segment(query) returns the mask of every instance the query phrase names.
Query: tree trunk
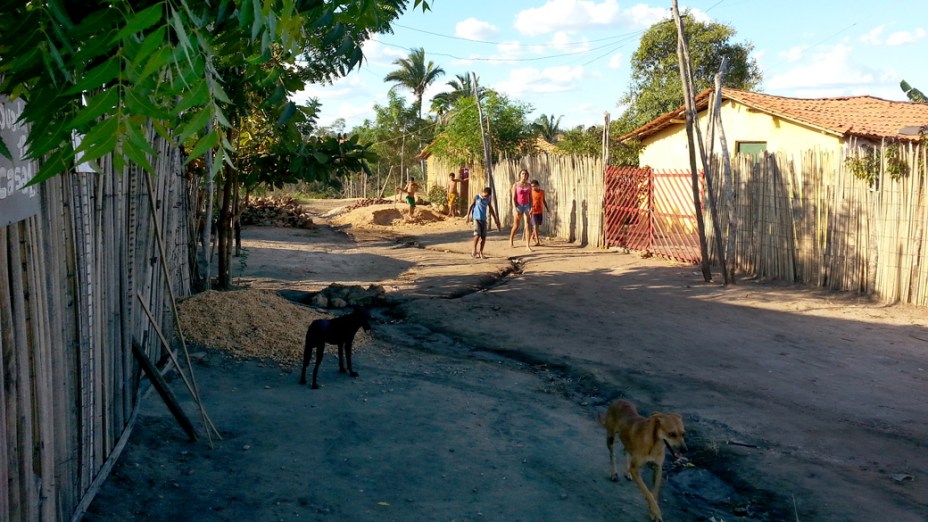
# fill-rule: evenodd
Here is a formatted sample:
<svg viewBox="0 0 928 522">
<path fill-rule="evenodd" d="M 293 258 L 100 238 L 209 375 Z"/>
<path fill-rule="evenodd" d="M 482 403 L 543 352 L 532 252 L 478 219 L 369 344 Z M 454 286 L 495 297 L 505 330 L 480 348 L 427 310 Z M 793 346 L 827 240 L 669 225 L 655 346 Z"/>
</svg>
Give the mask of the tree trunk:
<svg viewBox="0 0 928 522">
<path fill-rule="evenodd" d="M 235 180 L 235 170 L 225 164 L 222 169 L 224 173 L 224 180 L 222 198 L 222 204 L 217 222 L 218 256 L 217 288 L 227 290 L 231 287 L 231 269 L 232 235 L 234 216 L 233 203 Z"/>
</svg>

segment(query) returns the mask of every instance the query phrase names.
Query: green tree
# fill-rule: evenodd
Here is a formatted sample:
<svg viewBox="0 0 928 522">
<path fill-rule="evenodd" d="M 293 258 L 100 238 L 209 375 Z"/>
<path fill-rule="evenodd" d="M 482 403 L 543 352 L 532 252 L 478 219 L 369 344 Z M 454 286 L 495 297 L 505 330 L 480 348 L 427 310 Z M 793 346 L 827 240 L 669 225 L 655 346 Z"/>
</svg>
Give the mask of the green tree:
<svg viewBox="0 0 928 522">
<path fill-rule="evenodd" d="M 482 102 L 484 115 L 490 123 L 491 131 L 490 135 L 492 151 L 498 155 L 519 156 L 530 152 L 534 146 L 533 140 L 534 134 L 526 117 L 533 109 L 531 105 L 519 102 L 512 101 L 507 97 L 488 88 Z M 466 98 L 456 101 L 452 108 L 454 115 L 440 130 L 436 137 L 428 147 L 428 151 L 436 156 L 458 164 L 484 163 L 483 149 L 478 111 L 476 104 Z"/>
<path fill-rule="evenodd" d="M 905 93 L 911 102 L 924 103 L 928 102 L 928 97 L 923 92 L 907 83 L 904 79 L 900 83 L 901 88 Z"/>
<path fill-rule="evenodd" d="M 470 98 L 474 97 L 474 92 L 473 81 L 470 73 L 456 75 L 455 79 L 448 81 L 446 84 L 451 87 L 451 91 L 442 92 L 435 95 L 432 100 L 431 107 L 431 111 L 435 113 L 440 121 L 447 114 L 458 100 Z M 481 87 L 481 98 L 485 89 Z"/>
<path fill-rule="evenodd" d="M 587 128 L 582 125 L 572 128 L 561 133 L 561 138 L 557 144 L 557 150 L 563 154 L 600 156 L 602 153 L 602 126 L 591 126 Z"/>
<path fill-rule="evenodd" d="M 418 139 L 410 138 L 419 130 L 421 123 L 417 115 L 415 107 L 408 105 L 405 99 L 393 91 L 389 91 L 387 105 L 374 105 L 375 117 L 374 121 L 367 120 L 359 127 L 354 130 L 359 136 L 362 143 L 368 144 L 380 159 L 379 166 L 386 170 L 385 175 L 391 172 L 397 172 L 396 176 L 402 175 L 400 168 L 410 167 L 418 169 L 415 158 L 419 152 Z M 413 175 L 421 178 L 421 172 L 416 171 Z M 398 181 L 398 177 L 394 177 L 393 182 Z"/>
<path fill-rule="evenodd" d="M 554 115 L 543 115 L 539 116 L 532 125 L 532 127 L 546 142 L 555 144 L 561 131 L 560 128 L 560 123 L 563 116 L 561 116 L 555 119 Z"/>
<path fill-rule="evenodd" d="M 562 133 L 556 145 L 558 153 L 576 155 L 587 155 L 599 157 L 602 155 L 602 147 L 603 125 L 597 125 L 586 127 L 581 125 Z M 625 143 L 620 143 L 619 138 L 623 135 L 620 131 L 620 122 L 613 120 L 610 124 L 610 165 L 637 165 L 639 148 L 637 140 L 630 140 Z"/>
<path fill-rule="evenodd" d="M 219 152 L 213 169 L 231 161 L 232 146 L 225 131 L 233 125 L 226 112 L 235 105 L 226 90 L 236 84 L 259 80 L 277 85 L 263 103 L 280 108 L 280 117 L 291 117 L 297 108 L 285 100 L 303 81 L 327 79 L 347 72 L 362 60 L 360 44 L 372 34 L 389 30 L 389 23 L 402 13 L 409 0 L 305 2 L 278 0 L 259 5 L 252 0 L 225 1 L 215 5 L 177 0 L 114 0 L 107 2 L 5 2 L 0 5 L 0 77 L 0 94 L 42 102 L 28 103 L 22 119 L 32 127 L 27 142 L 31 159 L 44 159 L 33 184 L 70 169 L 78 152 L 87 163 L 111 154 L 117 171 L 130 162 L 152 171 L 147 156 L 155 152 L 144 137 L 150 124 L 161 134 L 179 144 L 195 137 L 191 158 L 213 147 Z M 84 134 L 79 150 L 73 149 L 72 133 Z M 220 62 L 242 58 L 242 68 Z M 429 9 L 426 0 L 415 0 L 415 6 Z"/>
<path fill-rule="evenodd" d="M 78 153 L 84 162 L 94 162 L 109 154 L 117 172 L 131 162 L 152 172 L 148 158 L 156 153 L 145 137 L 150 126 L 175 144 L 188 143 L 188 157 L 195 158 L 210 150 L 217 151 L 210 175 L 220 174 L 223 188 L 219 244 L 231 230 L 230 198 L 239 185 L 234 142 L 253 125 L 265 125 L 286 138 L 307 114 L 288 99 L 308 81 L 324 81 L 345 74 L 361 61 L 361 44 L 373 34 L 390 30 L 390 23 L 404 11 L 409 0 L 334 0 L 323 2 L 228 0 L 216 4 L 194 3 L 184 0 L 112 0 L 108 2 L 7 2 L 0 5 L 0 93 L 27 100 L 23 118 L 31 128 L 27 141 L 30 158 L 43 160 L 33 184 L 70 169 Z M 328 154 L 309 154 L 321 165 L 332 165 Z M 78 149 L 71 144 L 74 132 L 84 136 Z M 429 8 L 426 0 L 415 0 L 415 7 Z M 220 270 L 220 284 L 227 283 L 227 271 Z M 225 254 L 220 248 L 220 266 Z M 9 155 L 6 145 L 0 151 Z"/>
<path fill-rule="evenodd" d="M 431 61 L 426 62 L 424 47 L 412 50 L 406 58 L 397 59 L 393 63 L 399 67 L 385 76 L 384 81 L 395 83 L 394 88 L 399 87 L 407 88 L 412 91 L 416 100 L 417 117 L 422 118 L 422 100 L 425 90 L 441 76 L 446 72 Z"/>
<path fill-rule="evenodd" d="M 643 35 L 638 48 L 631 58 L 631 78 L 629 90 L 620 100 L 620 104 L 629 107 L 619 119 L 622 131 L 629 132 L 663 114 L 683 105 L 683 93 L 678 66 L 677 49 L 677 31 L 672 19 L 668 18 L 651 26 Z M 699 22 L 685 12 L 684 32 L 688 43 L 695 86 L 698 91 L 712 86 L 722 60 L 727 56 L 727 70 L 723 79 L 723 86 L 748 90 L 753 89 L 761 83 L 762 75 L 756 62 L 750 55 L 754 45 L 747 43 L 734 43 L 735 30 L 726 24 Z"/>
</svg>

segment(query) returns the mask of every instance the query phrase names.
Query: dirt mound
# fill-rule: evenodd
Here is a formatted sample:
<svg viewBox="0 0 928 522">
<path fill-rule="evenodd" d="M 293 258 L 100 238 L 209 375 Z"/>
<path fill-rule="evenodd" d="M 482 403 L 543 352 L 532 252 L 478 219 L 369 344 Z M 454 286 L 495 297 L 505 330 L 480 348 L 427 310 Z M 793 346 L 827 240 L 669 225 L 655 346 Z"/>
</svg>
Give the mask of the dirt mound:
<svg viewBox="0 0 928 522">
<path fill-rule="evenodd" d="M 285 365 L 294 365 L 301 362 L 305 331 L 311 320 L 332 317 L 288 301 L 271 291 L 250 289 L 225 292 L 209 291 L 190 297 L 179 304 L 180 324 L 186 338 L 200 344 L 225 351 L 234 357 L 250 357 L 270 359 Z M 371 339 L 365 332 L 359 331 L 354 344 L 355 349 L 363 348 Z M 334 353 L 335 346 L 326 347 Z"/>
<path fill-rule="evenodd" d="M 333 217 L 332 222 L 338 225 L 349 225 L 356 227 L 415 225 L 426 225 L 443 221 L 447 218 L 426 207 L 418 207 L 413 220 L 407 217 L 408 206 L 397 204 L 375 204 L 347 210 Z"/>
</svg>

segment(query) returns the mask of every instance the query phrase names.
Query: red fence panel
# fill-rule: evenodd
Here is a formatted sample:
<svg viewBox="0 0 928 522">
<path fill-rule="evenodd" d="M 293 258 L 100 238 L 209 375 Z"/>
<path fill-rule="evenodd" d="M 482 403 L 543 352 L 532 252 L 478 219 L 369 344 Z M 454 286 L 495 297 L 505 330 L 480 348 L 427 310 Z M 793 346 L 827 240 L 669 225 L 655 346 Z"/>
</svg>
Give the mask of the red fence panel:
<svg viewBox="0 0 928 522">
<path fill-rule="evenodd" d="M 606 247 L 615 246 L 642 251 L 677 261 L 696 264 L 700 261 L 700 254 L 695 207 L 692 197 L 691 174 L 684 170 L 669 170 L 655 171 L 649 168 L 621 167 L 608 167 L 606 174 L 605 193 Z M 700 198 L 704 196 L 704 177 L 700 176 Z"/>
</svg>

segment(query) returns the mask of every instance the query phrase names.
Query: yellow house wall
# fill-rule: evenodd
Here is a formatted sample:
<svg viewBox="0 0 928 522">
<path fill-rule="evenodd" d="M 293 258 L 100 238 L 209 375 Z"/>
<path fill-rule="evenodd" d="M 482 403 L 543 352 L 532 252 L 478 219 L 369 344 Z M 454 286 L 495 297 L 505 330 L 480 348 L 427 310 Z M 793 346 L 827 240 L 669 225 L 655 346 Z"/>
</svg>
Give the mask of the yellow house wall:
<svg viewBox="0 0 928 522">
<path fill-rule="evenodd" d="M 730 155 L 735 155 L 737 141 L 766 142 L 768 152 L 798 153 L 809 149 L 836 151 L 842 147 L 842 139 L 837 136 L 804 126 L 764 113 L 754 111 L 736 102 L 727 100 L 723 103 L 721 113 Z M 640 166 L 649 166 L 656 169 L 690 169 L 688 147 L 684 123 L 678 123 L 644 140 L 645 147 L 639 156 Z M 699 117 L 699 124 L 704 136 L 707 123 L 707 114 L 704 110 Z M 714 150 L 718 153 L 721 149 L 717 136 Z"/>
</svg>

